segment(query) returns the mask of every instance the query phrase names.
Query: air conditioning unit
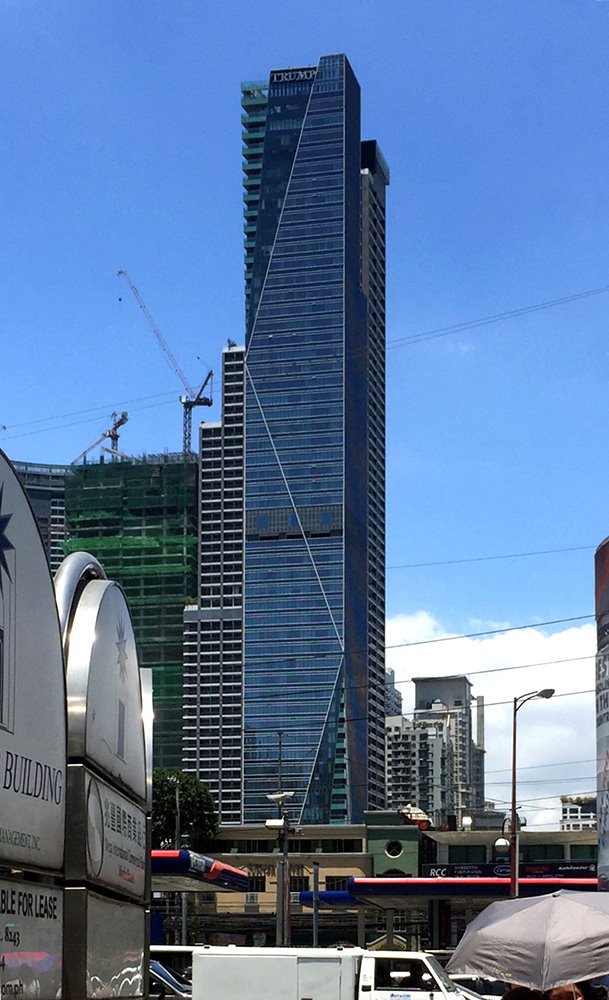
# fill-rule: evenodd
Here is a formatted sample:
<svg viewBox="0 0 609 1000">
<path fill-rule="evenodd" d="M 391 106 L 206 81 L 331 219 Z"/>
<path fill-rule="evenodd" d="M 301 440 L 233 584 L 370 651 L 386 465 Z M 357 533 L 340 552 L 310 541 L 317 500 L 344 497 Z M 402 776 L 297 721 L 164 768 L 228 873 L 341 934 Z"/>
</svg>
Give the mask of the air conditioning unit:
<svg viewBox="0 0 609 1000">
<path fill-rule="evenodd" d="M 258 892 L 249 892 L 245 894 L 245 905 L 251 905 L 258 904 Z"/>
</svg>

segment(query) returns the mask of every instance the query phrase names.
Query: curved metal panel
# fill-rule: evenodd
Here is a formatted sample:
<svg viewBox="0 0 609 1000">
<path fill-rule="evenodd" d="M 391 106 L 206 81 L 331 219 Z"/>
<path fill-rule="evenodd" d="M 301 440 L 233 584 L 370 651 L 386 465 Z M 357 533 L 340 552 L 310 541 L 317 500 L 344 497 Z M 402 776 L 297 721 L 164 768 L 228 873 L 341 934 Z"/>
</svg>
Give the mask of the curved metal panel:
<svg viewBox="0 0 609 1000">
<path fill-rule="evenodd" d="M 54 584 L 64 650 L 67 656 L 66 643 L 69 629 L 79 595 L 86 583 L 93 579 L 107 579 L 106 574 L 102 566 L 95 557 L 85 552 L 76 552 L 67 556 L 61 564 L 55 576 Z"/>
<path fill-rule="evenodd" d="M 71 762 L 88 762 L 107 776 L 111 782 L 146 805 L 147 773 L 141 684 L 134 635 L 127 602 L 121 588 L 112 581 L 95 579 L 88 582 L 80 594 L 68 633 L 67 681 L 68 695 L 68 757 Z"/>
</svg>

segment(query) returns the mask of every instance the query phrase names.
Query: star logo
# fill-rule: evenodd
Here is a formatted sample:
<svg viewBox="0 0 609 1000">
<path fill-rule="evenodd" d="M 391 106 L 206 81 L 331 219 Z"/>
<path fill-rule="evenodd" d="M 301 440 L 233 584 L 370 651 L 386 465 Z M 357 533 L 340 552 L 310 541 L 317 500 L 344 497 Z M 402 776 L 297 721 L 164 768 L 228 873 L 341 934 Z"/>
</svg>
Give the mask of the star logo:
<svg viewBox="0 0 609 1000">
<path fill-rule="evenodd" d="M 0 486 L 0 593 L 2 593 L 2 588 L 3 570 L 10 580 L 11 578 L 9 569 L 6 558 L 6 553 L 14 549 L 14 545 L 11 543 L 6 534 L 6 528 L 13 514 L 2 514 L 2 507 L 3 493 L 4 485 Z"/>
<path fill-rule="evenodd" d="M 119 668 L 119 675 L 122 683 L 126 683 L 127 673 L 126 665 L 128 659 L 126 650 L 127 644 L 125 636 L 125 628 L 123 620 L 119 619 L 117 626 L 117 640 L 116 644 L 117 650 L 117 661 Z"/>
</svg>

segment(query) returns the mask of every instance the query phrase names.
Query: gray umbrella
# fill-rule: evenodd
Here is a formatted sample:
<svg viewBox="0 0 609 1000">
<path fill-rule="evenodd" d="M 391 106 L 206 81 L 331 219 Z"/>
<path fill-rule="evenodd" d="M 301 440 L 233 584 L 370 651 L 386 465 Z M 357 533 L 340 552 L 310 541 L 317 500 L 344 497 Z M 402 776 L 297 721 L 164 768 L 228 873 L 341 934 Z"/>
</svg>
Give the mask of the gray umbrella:
<svg viewBox="0 0 609 1000">
<path fill-rule="evenodd" d="M 531 898 L 518 898 L 492 903 L 469 924 L 447 967 L 447 972 L 489 975 L 508 982 L 543 990 L 566 984 L 609 974 L 609 892 L 592 892 L 562 890 L 549 894 Z"/>
</svg>

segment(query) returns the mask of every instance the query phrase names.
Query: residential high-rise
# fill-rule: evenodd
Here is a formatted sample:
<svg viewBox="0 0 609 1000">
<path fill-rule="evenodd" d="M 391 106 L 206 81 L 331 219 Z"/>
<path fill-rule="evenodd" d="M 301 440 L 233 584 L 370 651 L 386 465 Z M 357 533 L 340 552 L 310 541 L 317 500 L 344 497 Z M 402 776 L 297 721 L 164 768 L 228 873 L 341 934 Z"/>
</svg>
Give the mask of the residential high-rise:
<svg viewBox="0 0 609 1000">
<path fill-rule="evenodd" d="M 344 54 L 322 58 L 317 66 L 272 70 L 268 82 L 243 85 L 246 319 L 243 371 L 243 521 L 240 552 L 235 552 L 235 578 L 229 583 L 221 546 L 227 527 L 220 512 L 211 563 L 202 548 L 200 606 L 187 612 L 185 669 L 184 760 L 217 793 L 220 820 L 236 821 L 236 790 L 241 794 L 240 821 L 251 822 L 269 816 L 268 793 L 290 791 L 289 813 L 302 822 L 358 822 L 366 810 L 385 806 L 384 774 L 385 296 L 385 189 L 390 175 L 376 141 L 360 142 L 360 87 Z M 240 725 L 241 789 L 223 786 L 223 723 L 212 724 L 229 704 Z M 203 430 L 202 469 L 215 449 L 218 467 L 201 480 L 201 512 L 221 489 L 216 473 L 225 462 L 227 403 L 225 383 L 223 428 Z M 225 657 L 220 633 L 231 630 L 231 658 Z M 205 634 L 211 636 L 208 650 L 195 649 Z M 230 779 L 238 783 L 237 749 Z M 211 735 L 200 724 L 209 712 Z"/>
<path fill-rule="evenodd" d="M 461 823 L 464 815 L 475 816 L 477 826 L 483 827 L 485 820 L 492 821 L 491 804 L 484 801 L 484 701 L 480 695 L 476 700 L 476 740 L 473 732 L 471 684 L 465 676 L 415 678 L 415 710 L 413 719 L 407 719 L 398 714 L 386 718 L 386 764 L 388 807 L 398 809 L 408 804 L 424 810 L 438 827 L 452 820 Z"/>
<path fill-rule="evenodd" d="M 479 699 L 475 741 L 473 729 L 471 683 L 464 675 L 455 675 L 443 677 L 413 678 L 415 685 L 415 722 L 443 722 L 449 735 L 454 752 L 453 769 L 448 778 L 453 787 L 454 807 L 458 822 L 467 814 L 484 809 L 484 723 L 483 700 Z"/>
<path fill-rule="evenodd" d="M 412 720 L 399 715 L 386 717 L 387 754 L 386 758 L 387 780 L 387 806 L 393 810 L 400 810 L 408 806 L 420 809 L 439 827 L 446 823 L 447 817 L 455 812 L 454 749 L 447 722 L 442 718 L 435 721 Z"/>
<path fill-rule="evenodd" d="M 199 549 L 199 591 L 196 605 L 185 607 L 184 622 L 183 767 L 204 781 L 218 804 L 222 823 L 241 823 L 243 803 L 243 627 L 244 359 L 244 348 L 232 345 L 223 351 L 222 372 L 222 421 L 217 423 L 207 422 L 200 426 Z"/>
</svg>

